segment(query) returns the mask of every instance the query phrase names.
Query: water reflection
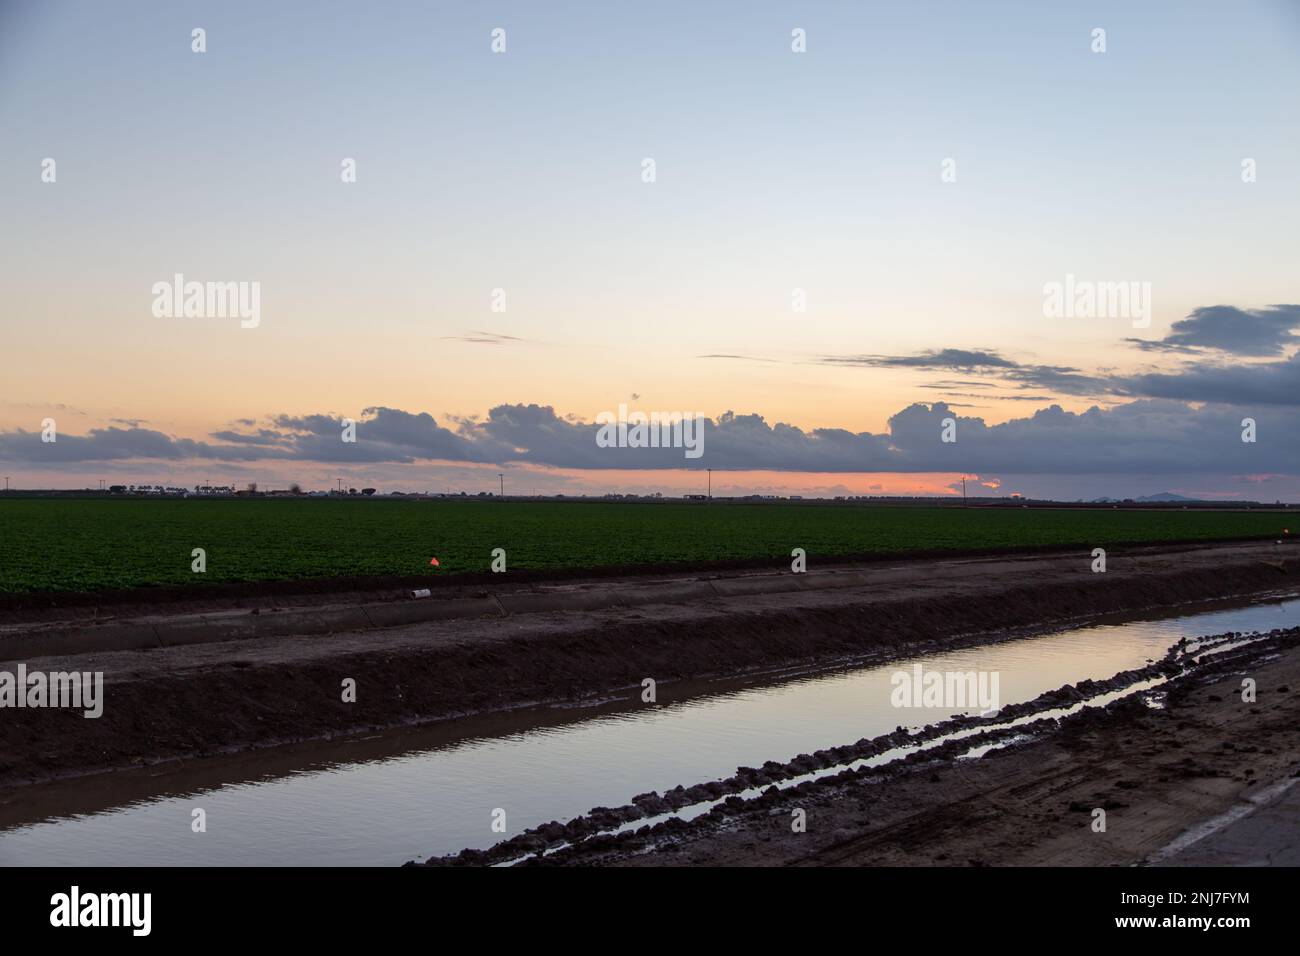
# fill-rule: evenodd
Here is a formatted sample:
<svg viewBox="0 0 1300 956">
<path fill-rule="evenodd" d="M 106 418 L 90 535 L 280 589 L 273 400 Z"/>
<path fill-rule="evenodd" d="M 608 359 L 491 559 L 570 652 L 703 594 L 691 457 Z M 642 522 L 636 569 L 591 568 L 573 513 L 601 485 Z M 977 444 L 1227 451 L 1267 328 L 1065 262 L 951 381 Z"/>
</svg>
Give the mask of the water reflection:
<svg viewBox="0 0 1300 956">
<path fill-rule="evenodd" d="M 953 711 L 892 708 L 890 675 L 918 660 L 926 670 L 999 671 L 1001 704 L 1025 700 L 1065 683 L 1104 678 L 1162 655 L 1179 638 L 1295 625 L 1300 601 L 1289 600 L 1160 620 L 1102 625 L 760 686 L 725 688 L 648 708 L 615 703 L 594 712 L 535 712 L 458 723 L 432 729 L 286 750 L 170 770 L 131 772 L 24 789 L 0 804 L 0 865 L 391 865 L 501 840 L 490 828 L 494 807 L 507 810 L 508 836 L 551 819 L 566 819 L 599 805 L 619 806 L 638 793 L 729 776 L 739 765 L 755 765 L 944 718 Z M 191 832 L 191 810 L 201 807 L 207 814 L 207 833 Z"/>
</svg>

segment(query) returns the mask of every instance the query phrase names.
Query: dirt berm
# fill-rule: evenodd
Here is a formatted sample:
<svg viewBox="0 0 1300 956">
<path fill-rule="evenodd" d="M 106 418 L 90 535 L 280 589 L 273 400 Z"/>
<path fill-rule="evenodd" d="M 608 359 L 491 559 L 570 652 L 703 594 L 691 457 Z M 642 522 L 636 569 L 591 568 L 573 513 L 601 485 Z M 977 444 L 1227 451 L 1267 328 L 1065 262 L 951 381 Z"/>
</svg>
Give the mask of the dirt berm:
<svg viewBox="0 0 1300 956">
<path fill-rule="evenodd" d="M 1055 627 L 1113 612 L 1162 608 L 1199 600 L 1294 588 L 1300 583 L 1300 551 L 1273 542 L 1111 552 L 1106 573 L 1094 573 L 1089 552 L 936 560 L 810 570 L 806 575 L 743 573 L 595 581 L 512 589 L 508 594 L 451 595 L 445 599 L 491 601 L 487 614 L 405 622 L 415 601 L 340 607 L 333 633 L 296 634 L 293 627 L 230 629 L 243 639 L 141 643 L 133 649 L 101 650 L 84 640 L 94 627 L 68 626 L 77 637 L 76 652 L 36 654 L 64 643 L 57 625 L 35 648 L 26 637 L 0 637 L 0 670 L 100 672 L 105 681 L 102 717 L 87 720 L 79 709 L 6 709 L 0 722 L 0 787 L 60 776 L 377 729 L 529 704 L 639 691 L 643 678 L 664 682 L 735 675 L 774 667 L 883 659 L 911 650 L 988 641 L 1013 629 Z M 155 634 L 182 633 L 193 615 L 155 615 L 143 623 Z M 240 608 L 230 616 L 272 617 L 276 609 Z M 342 687 L 347 678 L 356 681 L 356 701 L 343 702 Z M 118 618 L 113 627 L 138 626 L 142 621 Z"/>
</svg>

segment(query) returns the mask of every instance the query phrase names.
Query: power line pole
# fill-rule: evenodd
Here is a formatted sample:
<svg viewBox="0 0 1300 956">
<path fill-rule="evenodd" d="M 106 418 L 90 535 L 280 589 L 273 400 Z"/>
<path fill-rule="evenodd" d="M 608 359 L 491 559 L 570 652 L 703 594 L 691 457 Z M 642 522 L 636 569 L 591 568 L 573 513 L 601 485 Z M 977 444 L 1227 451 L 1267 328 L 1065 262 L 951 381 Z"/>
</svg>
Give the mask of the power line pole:
<svg viewBox="0 0 1300 956">
<path fill-rule="evenodd" d="M 962 478 L 963 502 L 963 507 L 966 507 L 967 500 L 966 483 L 966 476 L 963 475 Z"/>
<path fill-rule="evenodd" d="M 498 472 L 498 476 L 500 485 L 500 494 L 501 498 L 504 498 L 503 474 Z"/>
<path fill-rule="evenodd" d="M 711 501 L 711 476 L 712 468 L 707 468 L 708 476 L 708 491 L 707 496 Z"/>
</svg>

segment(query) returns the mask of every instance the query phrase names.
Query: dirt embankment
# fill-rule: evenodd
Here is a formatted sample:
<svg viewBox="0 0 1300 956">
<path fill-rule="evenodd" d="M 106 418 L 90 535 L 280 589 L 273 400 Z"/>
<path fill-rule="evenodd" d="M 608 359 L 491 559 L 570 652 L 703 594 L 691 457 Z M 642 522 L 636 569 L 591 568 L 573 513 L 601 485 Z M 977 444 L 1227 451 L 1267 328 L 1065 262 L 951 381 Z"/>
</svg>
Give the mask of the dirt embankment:
<svg viewBox="0 0 1300 956">
<path fill-rule="evenodd" d="M 935 724 L 914 735 L 904 731 L 738 772 L 733 778 L 638 797 L 625 808 L 599 808 L 575 820 L 545 824 L 485 851 L 472 850 L 428 861 L 435 865 L 479 865 L 508 862 L 526 865 L 1115 865 L 1180 863 L 1197 839 L 1234 823 L 1284 793 L 1300 772 L 1300 628 L 1194 661 L 1177 651 L 1148 668 L 1060 689 L 987 719 L 967 718 Z M 1295 835 L 1286 813 L 1265 814 L 1229 841 L 1238 859 L 1261 864 Z M 1160 676 L 1169 679 L 1155 689 L 1062 717 L 1055 715 L 1078 701 Z M 853 762 L 901 752 L 908 755 L 880 766 L 850 766 Z M 685 807 L 712 807 L 688 820 L 672 815 Z M 998 728 L 953 740 L 952 733 L 984 725 Z M 995 747 L 976 760 L 955 759 L 987 744 Z M 1244 699 L 1242 679 L 1255 680 L 1254 699 Z"/>
<path fill-rule="evenodd" d="M 1165 607 L 1201 599 L 1296 587 L 1300 580 L 1300 561 L 1288 550 L 1255 544 L 1112 554 L 1107 574 L 1092 574 L 1087 553 L 973 560 L 929 561 L 863 569 L 849 586 L 817 587 L 813 571 L 798 590 L 767 591 L 754 577 L 712 578 L 713 597 L 688 603 L 651 604 L 444 621 L 306 637 L 282 637 L 28 659 L 27 670 L 100 671 L 106 680 L 103 715 L 95 720 L 66 709 L 6 709 L 0 722 L 0 787 L 59 776 L 360 732 L 548 701 L 568 701 L 609 693 L 638 694 L 644 677 L 662 682 L 738 675 L 750 669 L 881 659 L 946 645 L 981 642 L 1009 628 L 1052 626 L 1110 612 Z M 356 702 L 343 702 L 344 680 L 356 681 Z"/>
</svg>

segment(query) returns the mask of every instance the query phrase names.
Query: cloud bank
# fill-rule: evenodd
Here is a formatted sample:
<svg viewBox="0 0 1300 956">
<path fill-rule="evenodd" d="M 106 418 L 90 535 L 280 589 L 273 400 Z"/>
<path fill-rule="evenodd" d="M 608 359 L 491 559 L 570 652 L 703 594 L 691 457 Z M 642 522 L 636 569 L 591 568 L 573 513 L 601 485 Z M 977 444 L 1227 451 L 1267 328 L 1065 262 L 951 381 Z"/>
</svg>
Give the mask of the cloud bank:
<svg viewBox="0 0 1300 956">
<path fill-rule="evenodd" d="M 946 402 L 912 404 L 890 417 L 886 431 L 875 433 L 799 426 L 730 411 L 704 422 L 703 458 L 689 461 L 675 448 L 610 448 L 597 445 L 598 425 L 538 404 L 497 405 L 484 418 L 436 420 L 431 414 L 383 407 L 368 408 L 356 422 L 356 443 L 343 442 L 343 418 L 333 414 L 269 416 L 261 427 L 220 430 L 203 441 L 173 437 L 145 427 L 99 427 L 80 435 L 60 434 L 54 443 L 43 442 L 39 431 L 0 432 L 0 460 L 46 466 L 130 460 L 240 462 L 263 461 L 365 464 L 435 461 L 490 464 L 521 463 L 567 469 L 679 469 L 684 467 L 801 472 L 920 472 L 953 471 L 1032 474 L 1126 473 L 1159 474 L 1300 474 L 1300 409 L 1263 404 L 1254 414 L 1258 441 L 1242 442 L 1242 409 L 1225 405 L 1195 406 L 1169 399 L 1145 399 L 1106 409 L 1097 406 L 1076 414 L 1053 404 L 1025 417 L 991 425 L 978 416 L 963 416 Z M 954 420 L 956 442 L 942 442 L 945 418 Z"/>
<path fill-rule="evenodd" d="M 760 414 L 729 411 L 703 422 L 703 457 L 686 459 L 681 448 L 604 447 L 597 440 L 600 424 L 538 404 L 500 404 L 481 417 L 435 419 L 431 413 L 378 406 L 364 409 L 356 421 L 355 442 L 344 441 L 344 416 L 330 412 L 240 419 L 202 439 L 172 436 L 128 418 L 45 443 L 39 431 L 0 431 L 0 461 L 59 470 L 93 462 L 395 464 L 438 462 L 479 466 L 517 464 L 590 471 L 702 468 L 799 473 L 904 473 L 947 472 L 1063 476 L 1118 474 L 1271 476 L 1300 476 L 1300 355 L 1281 356 L 1300 341 L 1300 305 L 1272 305 L 1258 310 L 1219 305 L 1196 309 L 1158 340 L 1127 340 L 1144 351 L 1183 357 L 1179 367 L 1122 373 L 1022 362 L 992 350 L 947 348 L 906 355 L 821 356 L 816 363 L 836 367 L 907 369 L 945 373 L 944 379 L 919 386 L 943 391 L 946 401 L 911 404 L 894 414 L 880 434 L 770 422 Z M 956 398 L 1045 401 L 1044 392 L 1101 400 L 1084 412 L 1070 412 L 1055 403 L 1024 417 L 990 425 L 982 417 L 961 415 Z M 471 340 L 494 345 L 517 339 L 489 332 L 474 332 Z M 1241 441 L 1245 418 L 1255 421 L 1256 442 Z M 714 353 L 700 358 L 764 361 L 735 353 Z M 941 440 L 946 419 L 955 421 L 955 442 Z"/>
</svg>

